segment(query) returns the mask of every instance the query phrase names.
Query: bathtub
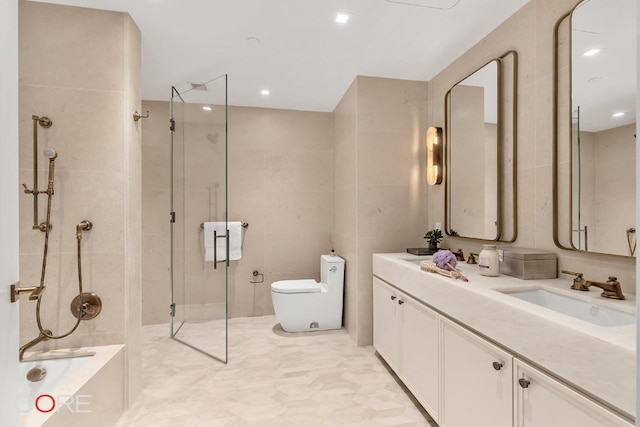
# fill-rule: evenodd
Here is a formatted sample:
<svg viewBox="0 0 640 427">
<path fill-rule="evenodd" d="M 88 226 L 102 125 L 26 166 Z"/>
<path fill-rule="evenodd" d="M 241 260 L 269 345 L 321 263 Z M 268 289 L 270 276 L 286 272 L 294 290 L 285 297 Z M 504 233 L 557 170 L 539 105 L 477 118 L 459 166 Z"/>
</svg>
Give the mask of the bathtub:
<svg viewBox="0 0 640 427">
<path fill-rule="evenodd" d="M 83 348 L 78 350 L 55 350 L 37 357 L 95 353 L 91 356 L 32 361 L 26 360 L 20 363 L 19 372 L 20 383 L 18 392 L 19 396 L 20 426 L 26 427 L 87 426 L 110 426 L 115 424 L 124 410 L 124 344 Z M 48 371 L 43 380 L 36 382 L 27 381 L 26 375 L 33 367 L 43 367 Z"/>
</svg>

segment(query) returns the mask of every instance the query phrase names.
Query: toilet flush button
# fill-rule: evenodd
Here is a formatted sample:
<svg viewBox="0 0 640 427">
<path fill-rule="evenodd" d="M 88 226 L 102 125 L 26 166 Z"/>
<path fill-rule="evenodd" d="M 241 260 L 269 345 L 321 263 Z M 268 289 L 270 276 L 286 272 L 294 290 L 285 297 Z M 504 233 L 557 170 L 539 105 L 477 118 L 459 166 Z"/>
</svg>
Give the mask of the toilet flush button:
<svg viewBox="0 0 640 427">
<path fill-rule="evenodd" d="M 330 268 L 330 271 L 333 272 L 337 271 L 337 267 L 335 266 L 334 266 Z"/>
</svg>

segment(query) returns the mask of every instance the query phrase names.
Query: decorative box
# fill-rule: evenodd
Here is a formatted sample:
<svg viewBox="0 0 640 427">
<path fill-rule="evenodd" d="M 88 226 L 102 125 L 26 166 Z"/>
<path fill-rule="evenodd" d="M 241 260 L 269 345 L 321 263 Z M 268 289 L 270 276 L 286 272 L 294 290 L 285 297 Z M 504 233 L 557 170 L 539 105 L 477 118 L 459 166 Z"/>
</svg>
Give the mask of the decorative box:
<svg viewBox="0 0 640 427">
<path fill-rule="evenodd" d="M 547 252 L 535 249 L 515 248 L 503 248 L 503 259 L 500 263 L 500 273 L 526 280 L 533 279 L 546 279 L 557 278 L 557 258 L 555 253 L 551 252 Z"/>
</svg>

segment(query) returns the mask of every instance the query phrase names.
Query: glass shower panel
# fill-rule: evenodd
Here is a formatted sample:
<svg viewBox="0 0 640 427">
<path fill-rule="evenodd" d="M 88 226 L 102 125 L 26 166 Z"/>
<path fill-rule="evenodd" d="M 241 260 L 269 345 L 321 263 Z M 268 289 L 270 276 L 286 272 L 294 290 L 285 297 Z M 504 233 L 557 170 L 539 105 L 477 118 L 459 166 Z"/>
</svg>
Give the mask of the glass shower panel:
<svg viewBox="0 0 640 427">
<path fill-rule="evenodd" d="M 227 362 L 227 261 L 214 249 L 226 246 L 227 207 L 227 76 L 223 75 L 205 83 L 193 84 L 183 90 L 174 87 L 171 99 L 172 155 L 172 192 L 171 196 L 172 246 L 171 334 L 173 338 L 220 361 Z M 205 223 L 215 223 L 220 230 L 216 235 L 205 233 Z"/>
</svg>

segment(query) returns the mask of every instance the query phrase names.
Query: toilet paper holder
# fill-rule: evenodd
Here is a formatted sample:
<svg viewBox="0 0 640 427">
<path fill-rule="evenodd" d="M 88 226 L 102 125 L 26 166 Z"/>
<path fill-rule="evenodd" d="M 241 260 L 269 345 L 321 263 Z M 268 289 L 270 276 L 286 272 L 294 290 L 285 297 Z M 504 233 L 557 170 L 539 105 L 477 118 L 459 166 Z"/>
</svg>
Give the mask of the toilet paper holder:
<svg viewBox="0 0 640 427">
<path fill-rule="evenodd" d="M 264 281 L 264 275 L 257 270 L 254 270 L 252 273 L 253 277 L 255 278 L 259 276 L 260 276 L 260 279 L 256 281 L 254 281 L 250 280 L 250 283 L 263 283 Z"/>
</svg>

